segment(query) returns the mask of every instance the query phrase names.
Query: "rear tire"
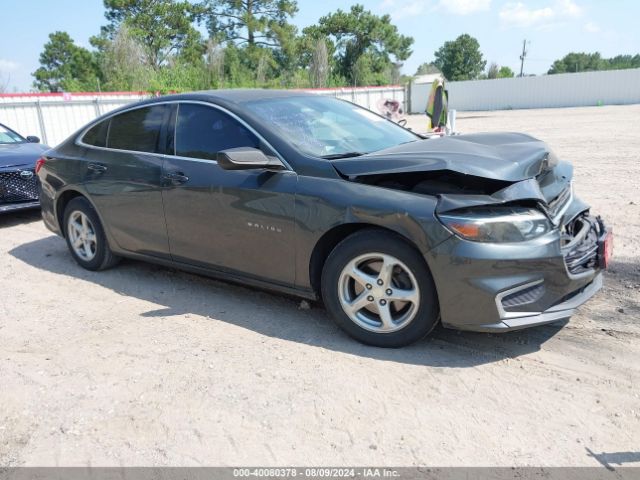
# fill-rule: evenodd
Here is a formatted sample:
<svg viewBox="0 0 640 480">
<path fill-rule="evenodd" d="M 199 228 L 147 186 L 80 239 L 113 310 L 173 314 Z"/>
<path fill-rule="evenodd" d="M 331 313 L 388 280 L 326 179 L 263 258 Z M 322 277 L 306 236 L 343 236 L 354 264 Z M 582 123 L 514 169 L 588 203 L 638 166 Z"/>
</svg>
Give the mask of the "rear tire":
<svg viewBox="0 0 640 480">
<path fill-rule="evenodd" d="M 322 295 L 325 305 L 339 327 L 352 337 L 364 344 L 381 347 L 401 347 L 417 341 L 429 334 L 437 325 L 439 318 L 439 306 L 434 282 L 424 259 L 417 250 L 397 234 L 380 230 L 366 229 L 351 235 L 337 245 L 326 260 L 323 270 L 321 283 Z"/>
<path fill-rule="evenodd" d="M 83 197 L 76 197 L 69 202 L 65 209 L 63 226 L 66 240 L 70 253 L 79 265 L 88 270 L 95 271 L 111 268 L 120 261 L 120 257 L 113 254 L 110 248 L 102 225 L 96 211 L 88 200 Z"/>
</svg>

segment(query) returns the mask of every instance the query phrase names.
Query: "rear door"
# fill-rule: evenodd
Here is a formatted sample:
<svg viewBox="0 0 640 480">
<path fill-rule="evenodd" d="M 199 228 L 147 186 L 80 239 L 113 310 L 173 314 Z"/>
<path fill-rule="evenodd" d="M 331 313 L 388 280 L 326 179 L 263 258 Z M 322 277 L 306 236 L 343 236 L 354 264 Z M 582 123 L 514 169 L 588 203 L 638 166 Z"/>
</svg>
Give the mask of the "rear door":
<svg viewBox="0 0 640 480">
<path fill-rule="evenodd" d="M 292 171 L 268 171 L 264 169 L 233 171 L 223 170 L 215 161 L 218 151 L 238 147 L 259 147 L 268 154 L 274 154 L 248 127 L 228 113 L 211 105 L 184 102 L 178 105 L 173 115 L 175 122 L 175 137 L 171 147 L 176 155 L 168 155 L 164 165 L 165 186 L 163 197 L 172 258 L 180 262 L 241 272 L 258 278 L 290 285 L 294 284 L 294 226 L 293 217 L 297 175 Z"/>
<path fill-rule="evenodd" d="M 81 141 L 87 145 L 85 185 L 107 228 L 120 248 L 131 252 L 169 258 L 168 238 L 162 203 L 161 183 L 163 155 L 166 150 L 166 132 L 171 106 L 162 104 L 133 109 L 114 116 L 95 126 L 86 133 Z"/>
</svg>

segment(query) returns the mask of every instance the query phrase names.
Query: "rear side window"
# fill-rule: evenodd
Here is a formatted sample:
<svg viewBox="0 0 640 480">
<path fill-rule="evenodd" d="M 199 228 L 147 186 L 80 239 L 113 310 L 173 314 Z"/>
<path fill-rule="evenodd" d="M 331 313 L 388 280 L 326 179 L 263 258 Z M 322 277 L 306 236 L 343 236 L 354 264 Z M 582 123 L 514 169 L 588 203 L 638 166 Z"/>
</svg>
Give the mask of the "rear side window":
<svg viewBox="0 0 640 480">
<path fill-rule="evenodd" d="M 169 109 L 164 105 L 154 106 L 136 109 L 112 117 L 109 131 L 107 144 L 108 148 L 153 153 L 163 153 L 159 147 L 164 123 Z"/>
<path fill-rule="evenodd" d="M 106 147 L 107 141 L 107 136 L 109 127 L 110 119 L 101 122 L 94 126 L 86 132 L 82 139 L 82 142 L 89 145 L 100 147 Z"/>
<path fill-rule="evenodd" d="M 255 135 L 237 121 L 225 113 L 217 109 L 203 105 L 186 103 L 179 105 L 178 114 L 176 120 L 176 132 L 175 145 L 176 155 L 185 157 L 215 160 L 218 152 L 227 149 L 241 147 L 259 148 L 259 141 Z"/>
</svg>

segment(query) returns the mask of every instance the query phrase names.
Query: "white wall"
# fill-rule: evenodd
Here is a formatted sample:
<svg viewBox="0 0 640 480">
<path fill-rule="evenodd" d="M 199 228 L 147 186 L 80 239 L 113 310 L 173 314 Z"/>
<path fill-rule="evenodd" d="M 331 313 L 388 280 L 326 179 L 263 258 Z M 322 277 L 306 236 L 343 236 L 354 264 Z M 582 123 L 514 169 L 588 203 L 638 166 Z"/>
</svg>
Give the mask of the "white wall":
<svg viewBox="0 0 640 480">
<path fill-rule="evenodd" d="M 148 97 L 149 94 L 130 92 L 110 93 L 37 94 L 0 94 L 0 122 L 24 135 L 35 135 L 40 137 L 43 143 L 53 146 L 57 145 L 77 130 L 98 116 L 125 105 Z M 405 92 L 403 87 L 390 86 L 388 87 L 370 87 L 305 90 L 313 93 L 332 96 L 350 101 L 375 111 L 379 99 L 393 99 L 405 104 Z"/>
<path fill-rule="evenodd" d="M 449 107 L 460 111 L 567 107 L 640 103 L 640 69 L 619 70 L 560 74 L 518 78 L 453 82 L 446 83 L 449 93 Z M 413 84 L 411 88 L 410 104 L 412 113 L 424 113 L 430 86 Z"/>
<path fill-rule="evenodd" d="M 390 99 L 399 101 L 403 106 L 403 110 L 406 110 L 405 88 L 402 86 L 385 86 L 381 87 L 368 87 L 346 88 L 324 89 L 310 89 L 304 90 L 321 95 L 328 95 L 355 103 L 370 110 L 377 111 L 377 102 L 382 99 Z"/>
</svg>

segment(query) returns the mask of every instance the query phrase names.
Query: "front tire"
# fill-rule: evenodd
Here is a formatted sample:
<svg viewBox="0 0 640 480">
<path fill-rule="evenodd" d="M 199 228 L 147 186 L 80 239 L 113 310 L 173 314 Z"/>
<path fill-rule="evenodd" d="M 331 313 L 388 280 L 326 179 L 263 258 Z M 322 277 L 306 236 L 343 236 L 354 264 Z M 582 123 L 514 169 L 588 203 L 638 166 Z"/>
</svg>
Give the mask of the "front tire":
<svg viewBox="0 0 640 480">
<path fill-rule="evenodd" d="M 107 269 L 118 263 L 120 258 L 114 255 L 110 248 L 100 220 L 94 208 L 85 197 L 76 197 L 67 204 L 64 214 L 64 225 L 66 241 L 71 254 L 78 264 L 88 270 L 94 271 Z"/>
<path fill-rule="evenodd" d="M 367 229 L 351 235 L 337 245 L 328 257 L 323 269 L 321 286 L 324 303 L 338 325 L 350 336 L 365 344 L 381 347 L 401 347 L 419 340 L 431 332 L 438 322 L 439 314 L 437 295 L 432 277 L 424 260 L 418 251 L 396 233 Z"/>
</svg>

